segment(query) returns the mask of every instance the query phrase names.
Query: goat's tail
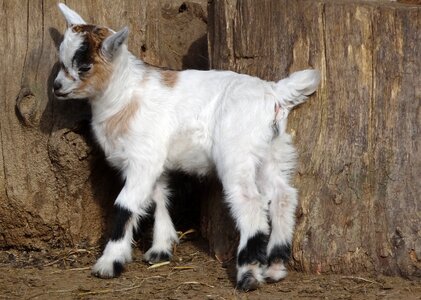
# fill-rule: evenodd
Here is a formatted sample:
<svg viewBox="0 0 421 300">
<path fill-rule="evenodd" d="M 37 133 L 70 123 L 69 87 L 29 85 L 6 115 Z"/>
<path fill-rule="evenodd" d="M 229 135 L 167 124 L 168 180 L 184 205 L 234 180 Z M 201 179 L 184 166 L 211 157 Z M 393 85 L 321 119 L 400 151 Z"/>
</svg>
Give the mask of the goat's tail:
<svg viewBox="0 0 421 300">
<path fill-rule="evenodd" d="M 320 74 L 318 70 L 311 69 L 307 69 L 293 73 L 288 77 L 277 82 L 275 90 L 279 97 L 280 105 L 290 110 L 294 107 L 306 101 L 307 97 L 308 96 L 315 92 L 320 82 Z"/>
</svg>

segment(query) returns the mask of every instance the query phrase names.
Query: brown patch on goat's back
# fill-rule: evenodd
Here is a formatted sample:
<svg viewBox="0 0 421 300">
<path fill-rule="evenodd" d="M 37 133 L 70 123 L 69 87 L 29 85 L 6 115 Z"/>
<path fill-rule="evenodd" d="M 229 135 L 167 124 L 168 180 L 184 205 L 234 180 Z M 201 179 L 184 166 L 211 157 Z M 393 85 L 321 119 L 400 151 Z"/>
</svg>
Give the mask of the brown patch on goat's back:
<svg viewBox="0 0 421 300">
<path fill-rule="evenodd" d="M 135 96 L 131 100 L 127 105 L 118 112 L 112 116 L 106 121 L 105 132 L 108 137 L 114 137 L 123 135 L 128 132 L 130 127 L 130 123 L 138 110 L 140 102 L 139 98 Z"/>
<path fill-rule="evenodd" d="M 177 82 L 178 78 L 178 72 L 176 71 L 171 71 L 167 70 L 161 72 L 161 78 L 164 85 L 171 88 L 175 86 Z"/>
</svg>

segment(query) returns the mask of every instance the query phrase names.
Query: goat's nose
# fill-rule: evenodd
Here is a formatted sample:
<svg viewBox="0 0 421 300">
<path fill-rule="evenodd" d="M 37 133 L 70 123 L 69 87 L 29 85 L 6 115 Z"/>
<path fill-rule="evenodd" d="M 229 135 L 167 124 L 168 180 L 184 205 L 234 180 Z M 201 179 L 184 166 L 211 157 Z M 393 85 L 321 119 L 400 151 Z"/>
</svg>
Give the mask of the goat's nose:
<svg viewBox="0 0 421 300">
<path fill-rule="evenodd" d="M 55 91 L 59 90 L 62 86 L 62 84 L 58 81 L 54 81 L 53 86 L 54 91 Z"/>
</svg>

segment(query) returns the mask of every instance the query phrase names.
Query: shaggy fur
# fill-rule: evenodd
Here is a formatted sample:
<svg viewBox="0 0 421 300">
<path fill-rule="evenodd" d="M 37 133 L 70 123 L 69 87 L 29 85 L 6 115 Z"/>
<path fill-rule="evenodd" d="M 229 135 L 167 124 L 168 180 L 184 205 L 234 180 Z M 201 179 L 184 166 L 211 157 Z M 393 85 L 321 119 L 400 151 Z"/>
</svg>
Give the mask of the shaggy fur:
<svg viewBox="0 0 421 300">
<path fill-rule="evenodd" d="M 316 89 L 319 83 L 319 72 L 312 70 L 300 71 L 278 82 L 270 82 L 254 77 L 227 71 L 166 71 L 151 67 L 134 57 L 128 50 L 126 44 L 128 28 L 116 32 L 104 27 L 86 24 L 80 16 L 62 3 L 60 8 L 68 23 L 60 51 L 61 69 L 54 83 L 54 92 L 58 99 L 89 98 L 92 109 L 92 125 L 96 138 L 110 163 L 121 171 L 125 184 L 115 202 L 117 214 L 114 233 L 93 269 L 93 274 L 102 278 L 117 276 L 125 263 L 131 261 L 131 245 L 134 230 L 139 218 L 143 217 L 152 202 L 156 207 L 153 246 L 144 256 L 145 260 L 154 262 L 171 258 L 172 243 L 179 241 L 167 209 L 168 195 L 166 174 L 168 170 L 176 169 L 201 176 L 216 171 L 224 187 L 225 197 L 240 234 L 237 282 L 239 288 L 246 290 L 253 289 L 266 280 L 277 281 L 286 275 L 284 264 L 288 257 L 294 226 L 294 213 L 297 203 L 297 192 L 289 183 L 295 164 L 296 154 L 289 135 L 285 133 L 288 112 L 295 106 L 305 101 Z"/>
</svg>

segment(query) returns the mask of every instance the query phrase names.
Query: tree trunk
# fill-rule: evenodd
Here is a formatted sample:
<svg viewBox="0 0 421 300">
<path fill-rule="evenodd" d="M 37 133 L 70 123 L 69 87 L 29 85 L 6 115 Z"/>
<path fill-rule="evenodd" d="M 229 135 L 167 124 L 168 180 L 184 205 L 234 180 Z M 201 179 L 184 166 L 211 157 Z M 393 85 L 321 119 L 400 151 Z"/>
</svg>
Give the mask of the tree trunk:
<svg viewBox="0 0 421 300">
<path fill-rule="evenodd" d="M 66 25 L 55 0 L 0 0 L 1 35 L 0 40 L 2 58 L 0 62 L 1 81 L 0 150 L 0 247 L 17 247 L 29 249 L 38 249 L 55 246 L 95 245 L 103 234 L 109 210 L 121 186 L 116 173 L 107 166 L 101 152 L 93 143 L 89 125 L 90 107 L 82 101 L 56 101 L 51 92 L 52 83 L 57 71 L 57 48 Z M 149 63 L 175 69 L 184 67 L 207 68 L 206 11 L 206 0 L 194 0 L 189 2 L 166 0 L 91 1 L 67 0 L 67 4 L 81 14 L 87 22 L 103 25 L 117 30 L 126 25 L 130 27 L 129 49 Z"/>
<path fill-rule="evenodd" d="M 279 80 L 290 72 L 313 66 L 321 71 L 322 81 L 318 92 L 305 104 L 295 110 L 289 117 L 289 132 L 293 135 L 299 154 L 299 163 L 295 183 L 300 196 L 296 230 L 293 245 L 293 267 L 309 272 L 327 272 L 350 273 L 364 271 L 374 271 L 382 273 L 421 276 L 421 184 L 421 136 L 420 132 L 421 120 L 421 6 L 374 1 L 291 1 L 213 0 L 209 8 L 209 43 L 211 68 L 228 69 L 261 77 L 270 80 Z M 224 220 L 219 219 L 212 226 L 224 227 Z M 233 242 L 218 250 L 226 252 Z"/>
</svg>

